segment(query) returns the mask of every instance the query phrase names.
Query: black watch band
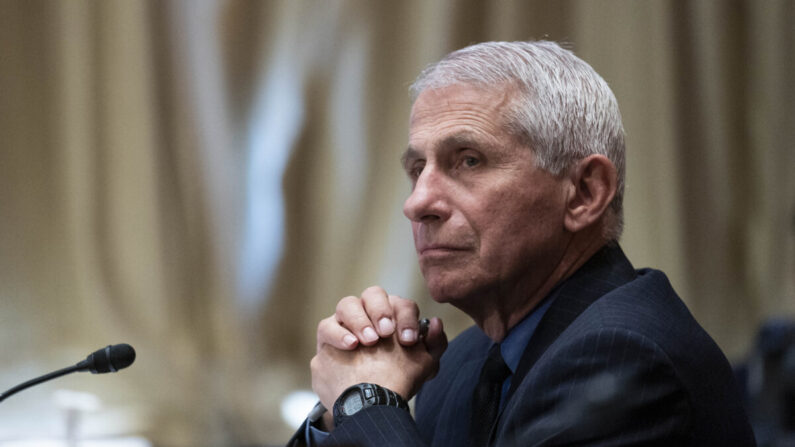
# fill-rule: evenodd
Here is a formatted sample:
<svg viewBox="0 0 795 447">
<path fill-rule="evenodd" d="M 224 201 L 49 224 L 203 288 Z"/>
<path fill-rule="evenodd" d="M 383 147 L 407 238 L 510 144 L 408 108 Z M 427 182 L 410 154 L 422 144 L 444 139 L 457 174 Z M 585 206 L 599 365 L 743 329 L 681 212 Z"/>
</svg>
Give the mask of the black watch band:
<svg viewBox="0 0 795 447">
<path fill-rule="evenodd" d="M 335 402 L 333 408 L 334 423 L 336 427 L 348 418 L 362 409 L 377 405 L 383 405 L 396 407 L 409 411 L 408 402 L 396 393 L 384 387 L 370 383 L 361 383 L 353 386 L 346 389 Z"/>
</svg>

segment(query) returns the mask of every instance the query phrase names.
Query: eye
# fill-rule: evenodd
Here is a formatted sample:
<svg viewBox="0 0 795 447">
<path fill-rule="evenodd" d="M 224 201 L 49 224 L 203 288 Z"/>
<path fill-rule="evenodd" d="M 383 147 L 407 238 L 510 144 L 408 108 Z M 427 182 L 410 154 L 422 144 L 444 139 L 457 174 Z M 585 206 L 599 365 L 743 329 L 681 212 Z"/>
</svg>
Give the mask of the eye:
<svg viewBox="0 0 795 447">
<path fill-rule="evenodd" d="M 408 169 L 408 175 L 410 179 L 416 181 L 419 177 L 424 167 L 424 163 L 416 163 Z"/>
<path fill-rule="evenodd" d="M 480 159 L 474 156 L 469 155 L 462 157 L 462 164 L 466 167 L 472 168 L 480 164 L 481 163 Z"/>
<path fill-rule="evenodd" d="M 479 151 L 466 147 L 458 150 L 455 156 L 455 170 L 473 171 L 479 169 L 483 166 L 485 159 Z"/>
</svg>

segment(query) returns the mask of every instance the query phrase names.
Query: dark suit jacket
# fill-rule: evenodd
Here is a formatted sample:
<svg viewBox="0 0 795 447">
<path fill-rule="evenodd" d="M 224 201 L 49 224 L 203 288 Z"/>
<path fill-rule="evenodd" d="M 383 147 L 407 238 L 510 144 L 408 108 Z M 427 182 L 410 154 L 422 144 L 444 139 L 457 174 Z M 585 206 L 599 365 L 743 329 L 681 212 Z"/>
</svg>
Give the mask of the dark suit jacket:
<svg viewBox="0 0 795 447">
<path fill-rule="evenodd" d="M 492 434 L 492 445 L 505 446 L 570 445 L 751 446 L 755 444 L 728 361 L 676 295 L 663 272 L 647 269 L 635 271 L 618 246 L 607 246 L 549 295 L 554 300 L 532 337 L 512 381 L 512 388 Z M 416 423 L 406 411 L 389 407 L 374 407 L 361 411 L 335 429 L 323 445 L 377 446 L 467 446 L 472 393 L 491 341 L 475 326 L 457 336 L 443 356 L 438 376 L 424 385 L 416 401 Z"/>
</svg>

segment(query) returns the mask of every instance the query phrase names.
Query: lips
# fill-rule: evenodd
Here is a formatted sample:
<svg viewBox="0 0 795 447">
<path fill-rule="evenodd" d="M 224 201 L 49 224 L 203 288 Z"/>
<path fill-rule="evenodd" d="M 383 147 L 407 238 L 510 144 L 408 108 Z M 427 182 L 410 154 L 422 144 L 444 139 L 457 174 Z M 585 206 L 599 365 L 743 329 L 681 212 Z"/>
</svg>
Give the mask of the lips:
<svg viewBox="0 0 795 447">
<path fill-rule="evenodd" d="M 451 253 L 464 251 L 467 249 L 465 247 L 449 245 L 439 244 L 431 244 L 427 245 L 422 245 L 417 247 L 417 251 L 420 256 L 438 255 L 442 255 L 451 254 Z"/>
</svg>

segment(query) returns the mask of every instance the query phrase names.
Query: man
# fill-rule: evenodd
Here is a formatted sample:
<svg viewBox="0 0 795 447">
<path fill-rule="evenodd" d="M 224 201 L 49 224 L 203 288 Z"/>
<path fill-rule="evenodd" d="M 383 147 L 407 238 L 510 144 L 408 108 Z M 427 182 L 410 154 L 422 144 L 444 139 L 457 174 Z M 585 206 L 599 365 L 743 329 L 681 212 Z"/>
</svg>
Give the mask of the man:
<svg viewBox="0 0 795 447">
<path fill-rule="evenodd" d="M 624 138 L 620 115 L 614 96 L 602 78 L 570 52 L 551 42 L 482 43 L 452 53 L 423 72 L 414 84 L 408 148 L 402 160 L 413 187 L 403 209 L 411 222 L 421 270 L 433 299 L 463 309 L 477 324 L 460 335 L 448 346 L 440 321 L 433 318 L 426 336 L 418 337 L 417 306 L 376 287 L 340 301 L 335 314 L 318 325 L 318 351 L 312 362 L 313 386 L 327 412 L 322 418 L 311 418 L 290 443 L 295 444 L 398 446 L 531 445 L 754 445 L 753 437 L 727 360 L 677 297 L 662 271 L 634 269 L 616 243 L 621 232 L 624 173 Z M 404 404 L 419 390 L 414 419 Z"/>
</svg>

